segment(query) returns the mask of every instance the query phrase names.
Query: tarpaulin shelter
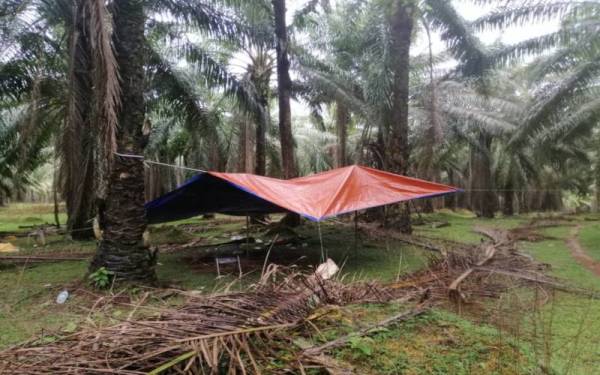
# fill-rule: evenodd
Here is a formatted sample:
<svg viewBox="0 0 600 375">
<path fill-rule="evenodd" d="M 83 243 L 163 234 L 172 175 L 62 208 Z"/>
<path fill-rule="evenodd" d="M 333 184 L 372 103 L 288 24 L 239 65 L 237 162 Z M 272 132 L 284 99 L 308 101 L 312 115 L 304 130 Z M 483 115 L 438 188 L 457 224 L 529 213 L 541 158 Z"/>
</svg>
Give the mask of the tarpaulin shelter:
<svg viewBox="0 0 600 375">
<path fill-rule="evenodd" d="M 458 188 L 360 166 L 350 166 L 304 177 L 285 180 L 249 174 L 235 173 L 205 172 L 195 176 L 178 188 L 146 204 L 146 211 L 149 222 L 156 223 L 182 219 L 209 213 L 220 213 L 234 215 L 244 215 L 286 212 L 293 212 L 313 221 L 319 221 L 342 214 L 374 207 L 416 199 L 433 197 L 460 191 Z"/>
</svg>

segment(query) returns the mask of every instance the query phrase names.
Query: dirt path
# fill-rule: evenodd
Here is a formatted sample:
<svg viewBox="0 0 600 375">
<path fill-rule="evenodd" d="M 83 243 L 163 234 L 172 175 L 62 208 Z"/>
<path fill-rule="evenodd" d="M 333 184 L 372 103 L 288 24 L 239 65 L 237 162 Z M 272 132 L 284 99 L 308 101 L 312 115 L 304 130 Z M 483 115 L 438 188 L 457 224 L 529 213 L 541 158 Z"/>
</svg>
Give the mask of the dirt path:
<svg viewBox="0 0 600 375">
<path fill-rule="evenodd" d="M 572 228 L 569 238 L 566 241 L 566 243 L 571 252 L 572 256 L 583 266 L 594 273 L 596 276 L 600 277 L 600 261 L 596 260 L 586 253 L 579 242 L 578 237 L 581 226 L 579 224 Z"/>
</svg>

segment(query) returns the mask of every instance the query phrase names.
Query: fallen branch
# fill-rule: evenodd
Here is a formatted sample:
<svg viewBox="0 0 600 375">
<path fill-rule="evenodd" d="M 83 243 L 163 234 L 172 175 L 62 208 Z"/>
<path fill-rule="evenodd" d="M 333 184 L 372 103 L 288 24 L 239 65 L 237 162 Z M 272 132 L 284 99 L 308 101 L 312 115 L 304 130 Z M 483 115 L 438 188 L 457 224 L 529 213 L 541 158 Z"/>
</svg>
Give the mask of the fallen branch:
<svg viewBox="0 0 600 375">
<path fill-rule="evenodd" d="M 431 307 L 428 305 L 420 305 L 415 308 L 401 313 L 388 318 L 375 324 L 358 331 L 345 335 L 334 340 L 321 345 L 308 348 L 303 351 L 303 355 L 306 356 L 312 357 L 317 355 L 324 351 L 334 348 L 342 346 L 348 343 L 352 338 L 365 336 L 375 329 L 387 326 L 391 324 L 407 320 L 411 318 L 422 314 Z"/>
<path fill-rule="evenodd" d="M 305 357 L 304 362 L 314 363 L 320 368 L 324 369 L 331 375 L 350 375 L 355 374 L 354 368 L 349 364 L 325 355 L 321 354 L 319 356 Z M 299 369 L 302 374 L 306 374 L 303 367 L 302 363 L 299 363 L 300 367 Z"/>
<path fill-rule="evenodd" d="M 412 245 L 423 248 L 427 250 L 439 253 L 444 253 L 444 249 L 429 243 L 424 242 L 415 240 L 416 236 L 412 235 L 411 236 L 403 234 L 393 230 L 387 230 L 375 227 L 375 226 L 366 224 L 362 224 L 358 227 L 361 229 L 366 230 L 371 234 L 376 236 L 380 238 L 389 238 Z M 351 224 L 343 223 L 344 225 L 348 226 Z"/>
<path fill-rule="evenodd" d="M 498 245 L 506 243 L 509 241 L 508 232 L 498 229 L 482 227 L 477 227 L 472 230 L 475 232 L 483 235 L 487 237 L 492 240 L 495 245 Z"/>
<path fill-rule="evenodd" d="M 556 290 L 568 293 L 572 293 L 594 299 L 600 299 L 600 293 L 580 288 L 570 286 L 559 283 L 555 281 L 549 280 L 544 275 L 530 275 L 487 267 L 476 267 L 476 270 L 488 272 L 491 274 L 498 274 L 524 280 L 536 284 L 544 285 Z"/>
<path fill-rule="evenodd" d="M 462 297 L 459 291 L 459 287 L 462 282 L 469 276 L 474 272 L 477 267 L 482 267 L 493 258 L 497 251 L 498 245 L 494 244 L 491 244 L 486 247 L 485 256 L 483 259 L 476 263 L 474 267 L 471 267 L 465 271 L 451 283 L 449 287 L 448 286 L 450 300 L 459 301 Z"/>
<path fill-rule="evenodd" d="M 23 262 L 42 262 L 65 261 L 73 261 L 88 260 L 93 254 L 74 254 L 76 255 L 66 257 L 64 256 L 59 256 L 55 257 L 51 256 L 0 256 L 0 261 Z"/>
<path fill-rule="evenodd" d="M 260 332 L 265 331 L 270 331 L 288 328 L 295 327 L 298 323 L 296 322 L 290 322 L 292 323 L 277 324 L 279 325 L 263 326 L 246 328 L 215 333 L 191 337 L 175 340 L 177 342 L 188 342 L 193 341 L 204 340 L 221 337 L 242 334 L 247 334 Z"/>
</svg>

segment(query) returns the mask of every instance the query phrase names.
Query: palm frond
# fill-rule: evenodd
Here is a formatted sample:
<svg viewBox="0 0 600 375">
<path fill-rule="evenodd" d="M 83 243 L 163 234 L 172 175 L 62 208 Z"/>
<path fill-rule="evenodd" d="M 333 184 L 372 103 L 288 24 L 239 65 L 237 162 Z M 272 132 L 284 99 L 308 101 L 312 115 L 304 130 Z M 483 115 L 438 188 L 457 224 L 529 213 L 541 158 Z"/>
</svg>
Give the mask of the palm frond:
<svg viewBox="0 0 600 375">
<path fill-rule="evenodd" d="M 539 23 L 554 19 L 557 19 L 564 15 L 575 6 L 591 2 L 568 1 L 542 0 L 510 0 L 504 5 L 477 19 L 471 23 L 473 29 L 479 31 L 504 29 L 511 26 L 521 26 L 534 23 Z"/>
<path fill-rule="evenodd" d="M 194 80 L 190 77 L 186 77 L 184 73 L 177 71 L 169 61 L 163 58 L 159 52 L 149 49 L 152 79 L 151 78 L 152 89 L 159 93 L 162 101 L 167 101 L 174 110 L 171 113 L 178 117 L 183 119 L 189 126 L 194 126 L 198 125 L 203 128 L 211 126 L 210 121 L 206 107 L 202 105 L 200 99 L 196 93 L 193 84 Z"/>
<path fill-rule="evenodd" d="M 214 38 L 217 38 L 231 42 L 245 44 L 253 41 L 259 33 L 238 20 L 233 12 L 229 12 L 221 7 L 214 1 L 186 0 L 150 0 L 147 5 L 150 10 L 162 15 L 161 18 L 166 14 L 186 24 L 194 27 L 194 29 Z M 240 5 L 242 4 L 231 3 L 229 5 Z"/>
<path fill-rule="evenodd" d="M 525 142 L 528 136 L 548 123 L 551 118 L 559 113 L 563 107 L 562 105 L 572 99 L 572 95 L 597 77 L 597 75 L 600 71 L 600 62 L 596 61 L 590 61 L 578 67 L 575 72 L 569 75 L 548 92 L 543 92 L 538 97 L 534 105 L 532 105 L 522 127 L 515 134 L 511 139 L 511 143 Z"/>
<path fill-rule="evenodd" d="M 96 100 L 98 107 L 97 111 L 100 115 L 96 124 L 105 154 L 103 157 L 107 160 L 112 160 L 113 154 L 116 150 L 116 131 L 118 124 L 118 114 L 121 103 L 121 94 L 119 70 L 112 40 L 112 32 L 113 28 L 111 18 L 103 0 L 95 0 L 83 3 L 89 16 L 89 42 L 95 69 L 94 86 L 97 93 Z"/>
<path fill-rule="evenodd" d="M 225 95 L 235 99 L 240 108 L 250 114 L 258 121 L 267 123 L 267 114 L 256 88 L 252 82 L 246 79 L 240 80 L 234 74 L 230 73 L 225 61 L 219 61 L 210 51 L 195 43 L 188 42 L 182 44 L 175 52 L 176 57 L 183 58 L 190 63 L 189 68 L 196 72 L 206 86 L 213 89 L 222 89 Z"/>
<path fill-rule="evenodd" d="M 456 10 L 449 1 L 441 0 L 426 0 L 425 2 L 428 6 L 426 9 L 426 17 L 431 24 L 433 29 L 441 32 L 441 38 L 446 44 L 451 54 L 461 62 L 461 70 L 463 74 L 468 77 L 474 76 L 479 77 L 490 67 L 491 62 L 489 54 L 484 45 L 476 36 L 472 27 Z"/>
<path fill-rule="evenodd" d="M 566 142 L 582 137 L 582 133 L 586 134 L 590 132 L 593 127 L 595 127 L 600 119 L 600 99 L 595 98 L 580 106 L 573 112 L 566 114 L 559 122 L 545 130 L 535 137 L 537 142 L 546 145 L 561 141 Z"/>
</svg>

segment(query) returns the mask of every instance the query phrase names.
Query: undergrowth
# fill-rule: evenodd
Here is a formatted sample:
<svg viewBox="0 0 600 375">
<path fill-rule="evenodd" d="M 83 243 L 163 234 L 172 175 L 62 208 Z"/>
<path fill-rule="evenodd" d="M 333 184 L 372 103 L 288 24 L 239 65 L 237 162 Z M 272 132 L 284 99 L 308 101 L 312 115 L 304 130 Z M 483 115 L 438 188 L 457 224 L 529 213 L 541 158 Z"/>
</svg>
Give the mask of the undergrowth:
<svg viewBox="0 0 600 375">
<path fill-rule="evenodd" d="M 518 332 L 499 325 L 472 323 L 472 318 L 437 309 L 423 316 L 379 330 L 366 338 L 356 338 L 332 354 L 338 361 L 350 363 L 363 374 L 468 374 L 472 373 L 519 374 L 537 373 L 592 374 L 600 367 L 600 301 L 564 293 L 555 293 L 536 309 L 519 312 Z M 101 313 L 88 316 L 90 297 L 74 292 L 65 305 L 57 305 L 54 298 L 62 290 L 85 282 L 86 260 L 23 266 L 0 266 L 0 348 L 37 336 L 50 341 L 56 333 L 67 333 L 85 324 L 112 324 L 131 311 L 124 306 L 112 305 L 103 308 Z M 355 244 L 353 226 L 327 222 L 321 224 L 323 252 L 341 266 L 346 279 L 375 279 L 390 281 L 405 273 L 419 269 L 427 263 L 432 254 L 399 242 L 360 235 Z M 600 223 L 580 215 L 558 227 L 541 230 L 546 237 L 537 243 L 522 242 L 520 247 L 540 261 L 551 265 L 551 273 L 575 286 L 600 290 L 600 279 L 574 261 L 565 243 L 573 224 L 581 224 L 580 241 L 589 254 L 599 260 Z M 218 280 L 211 259 L 198 263 L 188 254 L 160 254 L 156 272 L 165 285 L 208 292 L 225 288 L 244 289 L 257 278 L 263 262 L 243 259 L 245 278 L 238 280 L 233 272 Z M 218 217 L 211 220 L 196 218 L 151 228 L 151 240 L 155 245 L 180 244 L 197 238 L 208 244 L 224 242 L 246 233 L 245 219 Z M 531 217 L 500 218 L 495 220 L 479 219 L 469 213 L 444 211 L 422 216 L 424 224 L 415 227 L 415 233 L 429 237 L 469 243 L 479 243 L 482 237 L 472 231 L 474 226 L 512 228 L 529 221 Z M 398 305 L 359 305 L 331 316 L 333 321 L 323 325 L 321 335 L 309 335 L 310 344 L 315 344 L 332 339 L 398 312 Z M 322 254 L 319 226 L 307 223 L 297 230 L 303 238 L 300 242 L 273 249 L 270 260 L 282 263 L 295 263 L 304 267 L 319 264 Z M 28 230 L 20 227 L 53 222 L 52 205 L 13 205 L 8 208 L 0 208 L 0 231 Z M 64 236 L 47 236 L 47 246 L 37 246 L 25 237 L 14 241 L 23 254 L 41 255 L 55 253 L 93 253 L 96 241 L 74 242 Z M 520 291 L 513 297 L 525 303 L 532 293 Z M 435 222 L 447 222 L 448 226 L 434 227 Z"/>
</svg>

